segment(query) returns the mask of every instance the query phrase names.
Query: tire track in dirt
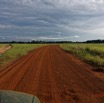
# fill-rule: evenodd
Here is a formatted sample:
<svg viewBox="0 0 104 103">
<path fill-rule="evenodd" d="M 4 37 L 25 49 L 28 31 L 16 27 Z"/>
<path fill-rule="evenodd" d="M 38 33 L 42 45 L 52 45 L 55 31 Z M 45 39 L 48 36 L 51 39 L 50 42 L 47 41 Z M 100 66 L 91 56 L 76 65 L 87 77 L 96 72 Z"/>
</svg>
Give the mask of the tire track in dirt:
<svg viewBox="0 0 104 103">
<path fill-rule="evenodd" d="M 104 84 L 103 80 L 99 78 L 90 70 L 92 67 L 84 63 L 74 56 L 63 51 L 59 46 L 55 45 L 50 45 L 52 46 L 45 46 L 37 49 L 33 51 L 19 60 L 2 71 L 0 73 L 0 89 L 14 90 L 29 93 L 38 96 L 41 102 L 42 103 L 104 103 Z"/>
<path fill-rule="evenodd" d="M 21 62 L 22 63 L 20 63 L 14 67 L 13 65 L 12 69 L 10 66 L 9 70 L 10 68 L 10 71 L 6 70 L 8 71 L 4 70 L 6 71 L 3 77 L 3 74 L 1 78 L 0 77 L 1 84 L 4 84 L 2 85 L 0 85 L 0 87 L 2 87 L 8 89 L 12 89 L 13 90 L 14 89 L 16 84 L 19 83 L 17 81 L 21 81 L 19 80 L 22 79 L 23 75 L 29 70 L 31 62 L 32 64 L 33 62 L 34 61 L 32 60 L 37 59 L 36 57 L 38 53 L 39 54 L 41 50 L 39 51 L 40 50 L 36 50 L 36 51 L 28 55 L 24 58 L 23 59 Z M 10 84 L 12 84 L 12 81 L 14 84 L 14 86 Z M 7 84 L 8 83 L 9 81 L 9 85 L 4 85 Z M 15 83 L 13 82 L 15 82 L 15 81 L 17 82 Z M 35 53 L 35 57 L 34 55 Z"/>
<path fill-rule="evenodd" d="M 94 97 L 96 94 L 96 98 L 98 93 L 98 97 L 100 97 L 102 98 L 99 98 L 99 100 L 99 102 L 104 103 L 100 100 L 103 99 L 104 102 L 104 94 L 103 96 L 104 92 L 104 82 L 95 76 L 91 70 L 85 67 L 85 65 L 82 65 L 82 67 L 80 66 L 79 65 L 77 62 L 73 61 L 70 60 L 70 62 L 68 63 L 69 62 L 64 62 L 69 60 L 69 57 L 68 59 L 69 54 L 67 55 L 64 55 L 64 51 L 63 53 L 59 51 L 62 51 L 56 48 L 58 51 L 57 55 L 58 54 L 62 55 L 60 57 L 64 58 L 63 60 L 63 64 L 65 64 L 69 67 L 66 67 L 68 68 L 66 69 L 71 68 L 73 69 L 69 69 L 69 72 L 70 70 L 74 73 L 71 74 L 75 74 L 75 77 L 80 77 L 75 79 L 78 81 L 79 81 L 79 86 L 84 89 L 81 90 L 85 90 L 87 91 L 86 93 L 84 92 L 83 96 L 84 94 L 88 93 L 88 96 L 89 94 L 91 98 L 95 98 Z M 87 67 L 91 68 L 90 66 Z M 77 83 L 78 82 L 74 83 L 77 84 Z M 89 101 L 85 102 L 88 103 L 88 102 Z M 83 64 L 85 63 L 80 63 Z M 90 100 L 89 103 L 91 102 Z M 69 64 L 67 64 L 65 63 L 67 63 Z M 74 62 L 74 66 L 73 64 Z M 78 85 L 77 86 L 78 88 Z"/>
<path fill-rule="evenodd" d="M 36 85 L 36 82 L 34 87 L 33 85 L 36 80 L 34 80 L 39 78 L 35 78 L 38 76 L 36 75 L 41 76 L 39 75 L 40 71 L 40 68 L 39 68 L 41 64 L 40 65 L 41 61 L 42 53 L 45 52 L 41 50 L 39 54 L 37 56 L 33 61 L 30 66 L 29 72 L 28 70 L 26 74 L 25 72 L 25 74 L 18 85 L 17 85 L 15 89 L 18 91 L 18 90 L 23 92 L 27 92 L 27 91 L 32 94 L 33 92 L 34 94 L 33 90 Z M 40 81 L 38 80 L 37 80 L 38 82 Z M 24 86 L 24 88 L 20 88 L 23 87 Z M 22 85 L 21 83 L 22 81 Z"/>
<path fill-rule="evenodd" d="M 24 62 L 24 65 L 27 60 L 27 58 L 29 58 L 30 60 L 31 57 L 29 57 L 30 56 L 30 54 L 29 55 L 29 56 L 27 55 L 26 55 L 22 57 L 16 61 L 13 61 L 15 62 L 6 67 L 0 70 L 0 78 L 3 77 L 1 76 L 5 74 L 9 72 L 8 71 L 10 72 L 10 70 L 13 70 L 11 69 L 17 66 L 22 62 L 22 65 Z M 32 51 L 28 53 L 31 53 L 31 55 L 31 56 L 35 55 L 33 53 L 33 51 Z M 36 48 L 35 52 L 38 51 L 38 49 L 40 49 L 40 48 L 37 49 Z"/>
<path fill-rule="evenodd" d="M 79 103 L 79 101 L 83 101 L 84 103 L 91 103 L 91 102 L 94 102 L 95 103 L 95 99 L 93 99 L 94 97 L 93 93 L 91 93 L 91 92 L 93 88 L 90 86 L 90 90 L 89 89 L 88 87 L 89 87 L 89 81 L 88 81 L 87 80 L 85 81 L 85 78 L 80 74 L 80 72 L 76 71 L 77 68 L 78 68 L 78 65 L 77 68 L 73 68 L 73 66 L 72 65 L 70 65 L 70 63 L 66 62 L 67 61 L 66 58 L 63 57 L 62 54 L 58 52 L 57 54 L 59 54 L 60 56 L 59 60 L 56 61 L 62 62 L 63 65 L 62 64 L 60 68 L 64 68 L 64 69 L 61 69 L 61 72 L 59 74 L 62 74 L 61 72 L 63 72 L 63 76 L 60 77 L 62 81 L 62 84 L 65 84 L 63 85 L 64 88 L 64 85 L 65 85 L 66 88 L 66 90 L 62 92 L 63 94 L 62 95 L 63 95 L 63 97 L 65 97 L 65 95 L 66 95 L 66 97 L 68 97 L 67 95 L 70 95 L 71 94 L 72 99 L 74 100 L 75 99 L 76 100 L 76 103 L 78 102 Z M 83 99 L 82 97 L 84 97 L 84 100 L 79 100 L 81 96 L 81 99 Z M 84 81 L 86 82 L 87 81 L 87 86 L 86 83 L 84 83 Z M 88 91 L 90 91 L 90 93 L 89 92 L 87 92 L 87 89 L 88 89 Z M 68 86 L 72 87 L 72 88 L 69 88 Z M 59 56 L 57 56 L 57 59 Z M 65 77 L 65 78 L 62 78 L 62 77 Z M 74 88 L 76 88 L 75 90 Z M 72 64 L 75 65 L 75 64 Z M 66 73 L 65 73 L 66 70 Z M 66 75 L 66 74 L 68 74 Z M 67 85 L 69 85 L 67 86 Z M 73 92 L 71 93 L 71 92 Z M 66 94 L 64 95 L 64 94 Z M 86 95 L 84 96 L 84 95 Z M 69 60 L 69 59 L 68 60 Z M 70 97 L 70 96 L 69 97 Z"/>
</svg>

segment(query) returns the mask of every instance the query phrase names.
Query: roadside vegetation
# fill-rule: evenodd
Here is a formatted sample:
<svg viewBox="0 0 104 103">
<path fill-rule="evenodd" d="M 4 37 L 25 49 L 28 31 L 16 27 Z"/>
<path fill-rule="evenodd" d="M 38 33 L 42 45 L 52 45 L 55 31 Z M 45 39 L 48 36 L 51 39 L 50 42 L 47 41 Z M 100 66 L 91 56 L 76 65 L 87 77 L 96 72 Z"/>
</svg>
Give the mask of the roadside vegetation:
<svg viewBox="0 0 104 103">
<path fill-rule="evenodd" d="M 4 46 L 4 44 L 0 44 L 0 48 Z"/>
<path fill-rule="evenodd" d="M 39 47 L 43 46 L 45 44 L 11 44 L 12 48 L 4 53 L 2 54 L 0 54 L 0 66 L 1 66 L 5 65 L 19 58 L 24 55 L 25 55 L 30 51 Z"/>
<path fill-rule="evenodd" d="M 96 66 L 98 67 L 94 70 L 104 72 L 104 44 L 88 44 L 82 43 L 84 44 L 78 43 L 79 44 L 75 43 L 71 43 L 73 44 L 61 44 L 61 46 L 65 51 L 73 53 L 83 59 L 89 62 L 90 63 L 95 65 Z"/>
</svg>

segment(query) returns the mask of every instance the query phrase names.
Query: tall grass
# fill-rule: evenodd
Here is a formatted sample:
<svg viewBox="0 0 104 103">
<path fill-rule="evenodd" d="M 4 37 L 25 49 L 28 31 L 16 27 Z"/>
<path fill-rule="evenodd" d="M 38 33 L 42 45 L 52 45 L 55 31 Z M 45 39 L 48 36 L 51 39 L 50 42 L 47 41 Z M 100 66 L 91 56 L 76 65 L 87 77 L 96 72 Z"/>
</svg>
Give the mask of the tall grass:
<svg viewBox="0 0 104 103">
<path fill-rule="evenodd" d="M 0 65 L 3 65 L 8 63 L 22 56 L 27 54 L 30 50 L 43 46 L 43 44 L 11 44 L 12 48 L 9 50 L 2 54 L 0 54 Z"/>
<path fill-rule="evenodd" d="M 84 59 L 93 63 L 97 66 L 101 67 L 102 69 L 104 66 L 104 44 L 79 44 L 81 43 L 77 44 L 76 43 L 74 44 L 61 44 L 61 46 L 64 50 L 69 51 L 75 54 L 83 59 Z"/>
</svg>

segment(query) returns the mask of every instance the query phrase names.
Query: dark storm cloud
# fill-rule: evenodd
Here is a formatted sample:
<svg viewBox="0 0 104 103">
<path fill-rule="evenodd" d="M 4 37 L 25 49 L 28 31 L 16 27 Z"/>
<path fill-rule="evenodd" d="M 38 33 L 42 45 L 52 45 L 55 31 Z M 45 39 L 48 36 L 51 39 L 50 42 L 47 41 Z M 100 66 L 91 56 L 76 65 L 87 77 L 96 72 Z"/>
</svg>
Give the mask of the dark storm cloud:
<svg viewBox="0 0 104 103">
<path fill-rule="evenodd" d="M 77 0 L 0 0 L 0 40 L 26 40 L 40 39 L 43 40 L 72 40 L 77 41 L 82 40 L 93 39 L 104 37 L 104 4 L 103 0 L 79 0 L 81 1 Z"/>
</svg>

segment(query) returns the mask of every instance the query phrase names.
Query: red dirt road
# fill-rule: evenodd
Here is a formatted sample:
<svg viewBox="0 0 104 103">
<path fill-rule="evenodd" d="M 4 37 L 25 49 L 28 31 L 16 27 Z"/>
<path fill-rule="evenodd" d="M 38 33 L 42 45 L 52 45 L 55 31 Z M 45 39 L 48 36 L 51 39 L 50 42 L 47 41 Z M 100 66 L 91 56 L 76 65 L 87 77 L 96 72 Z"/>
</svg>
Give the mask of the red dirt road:
<svg viewBox="0 0 104 103">
<path fill-rule="evenodd" d="M 71 54 L 65 52 L 58 46 L 53 46 L 55 45 L 51 46 L 45 46 L 37 49 L 25 56 L 6 68 L 5 70 L 0 71 L 0 89 L 3 90 L 12 90 L 19 91 L 32 94 L 37 96 L 40 99 L 41 103 L 104 103 L 104 79 L 103 79 L 99 77 L 92 71 L 90 70 L 93 68 L 78 59 Z"/>
</svg>

